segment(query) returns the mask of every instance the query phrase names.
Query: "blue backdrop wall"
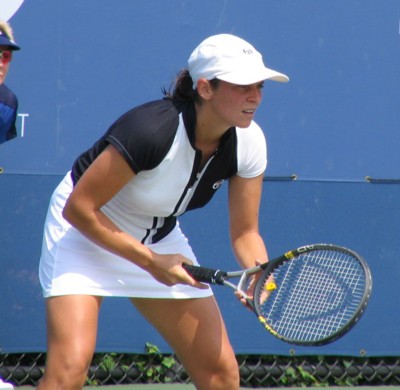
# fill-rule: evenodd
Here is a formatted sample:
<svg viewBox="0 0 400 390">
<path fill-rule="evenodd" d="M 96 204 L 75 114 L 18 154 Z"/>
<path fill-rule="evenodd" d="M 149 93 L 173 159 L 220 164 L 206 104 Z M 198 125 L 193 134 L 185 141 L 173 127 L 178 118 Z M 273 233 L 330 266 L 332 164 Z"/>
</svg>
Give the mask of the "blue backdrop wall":
<svg viewBox="0 0 400 390">
<path fill-rule="evenodd" d="M 79 153 L 93 143 L 118 116 L 133 106 L 161 96 L 161 87 L 168 87 L 196 45 L 208 35 L 225 32 L 236 34 L 252 42 L 263 53 L 266 64 L 289 75 L 292 81 L 285 85 L 267 82 L 263 102 L 255 118 L 265 131 L 269 147 L 269 161 L 261 211 L 261 229 L 272 257 L 296 246 L 318 242 L 331 242 L 350 247 L 360 252 L 370 264 L 374 280 L 374 290 L 370 305 L 360 323 L 344 338 L 327 346 L 315 348 L 293 347 L 276 340 L 262 329 L 254 318 L 238 305 L 231 292 L 221 288 L 215 290 L 237 353 L 380 355 L 399 355 L 400 340 L 397 336 L 400 323 L 400 304 L 396 296 L 400 267 L 397 257 L 400 245 L 400 155 L 398 151 L 400 143 L 400 3 L 396 0 L 385 0 L 384 7 L 375 0 L 337 0 L 326 2 L 315 0 L 254 0 L 250 2 L 239 0 L 117 0 L 58 0 L 1 0 L 0 19 L 9 19 L 22 50 L 14 55 L 7 84 L 19 97 L 18 138 L 0 146 L 0 349 L 6 352 L 37 352 L 46 350 L 44 306 L 37 276 L 43 222 L 51 192 Z M 224 187 L 207 208 L 184 216 L 181 222 L 201 262 L 208 265 L 229 268 L 235 267 L 227 232 L 226 191 Z M 165 352 L 170 348 L 138 315 L 124 299 L 110 299 L 105 302 L 101 315 L 97 351 L 142 352 L 147 341 L 156 344 Z"/>
</svg>

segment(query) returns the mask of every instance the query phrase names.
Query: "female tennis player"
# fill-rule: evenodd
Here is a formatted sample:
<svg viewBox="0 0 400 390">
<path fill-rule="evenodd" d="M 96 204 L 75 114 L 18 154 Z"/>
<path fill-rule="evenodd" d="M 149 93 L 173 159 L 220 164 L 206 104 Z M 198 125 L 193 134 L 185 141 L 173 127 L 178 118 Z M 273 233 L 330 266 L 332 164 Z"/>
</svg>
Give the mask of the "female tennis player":
<svg viewBox="0 0 400 390">
<path fill-rule="evenodd" d="M 83 387 L 95 347 L 99 309 L 105 296 L 128 297 L 141 314 L 156 328 L 174 350 L 198 390 L 239 389 L 239 374 L 236 359 L 217 305 L 209 286 L 195 281 L 182 267 L 183 263 L 198 264 L 187 239 L 180 229 L 177 217 L 187 211 L 205 206 L 225 179 L 229 181 L 229 220 L 233 249 L 241 266 L 247 268 L 255 265 L 257 260 L 267 262 L 267 251 L 258 230 L 258 215 L 263 176 L 266 165 L 266 145 L 263 132 L 253 119 L 262 97 L 262 88 L 265 80 L 288 81 L 287 76 L 265 67 L 261 56 L 251 44 L 235 36 L 220 33 L 205 40 L 191 53 L 187 69 L 180 72 L 171 91 L 164 91 L 164 98 L 132 109 L 119 118 L 91 148 L 79 156 L 52 196 L 45 226 L 39 273 L 47 308 L 48 348 L 46 370 L 38 389 L 79 389 Z"/>
</svg>

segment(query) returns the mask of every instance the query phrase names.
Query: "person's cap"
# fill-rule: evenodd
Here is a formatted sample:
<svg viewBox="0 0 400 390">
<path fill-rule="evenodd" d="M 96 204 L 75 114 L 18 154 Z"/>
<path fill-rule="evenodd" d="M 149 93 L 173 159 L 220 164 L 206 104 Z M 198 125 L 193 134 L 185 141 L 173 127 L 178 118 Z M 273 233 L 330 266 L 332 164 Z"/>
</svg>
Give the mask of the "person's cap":
<svg viewBox="0 0 400 390">
<path fill-rule="evenodd" d="M 228 34 L 218 34 L 210 37 L 204 40 L 192 53 L 188 61 L 188 69 L 193 81 L 194 89 L 197 85 L 197 81 L 201 78 L 209 80 L 216 78 L 233 84 L 242 85 L 250 85 L 268 79 L 281 82 L 286 82 L 290 79 L 285 75 L 274 70 L 267 68 L 263 62 L 262 56 L 251 44 L 236 36 Z"/>
<path fill-rule="evenodd" d="M 20 50 L 20 48 L 6 33 L 1 30 L 0 31 L 0 46 L 7 46 L 11 49 L 9 50 Z"/>
</svg>

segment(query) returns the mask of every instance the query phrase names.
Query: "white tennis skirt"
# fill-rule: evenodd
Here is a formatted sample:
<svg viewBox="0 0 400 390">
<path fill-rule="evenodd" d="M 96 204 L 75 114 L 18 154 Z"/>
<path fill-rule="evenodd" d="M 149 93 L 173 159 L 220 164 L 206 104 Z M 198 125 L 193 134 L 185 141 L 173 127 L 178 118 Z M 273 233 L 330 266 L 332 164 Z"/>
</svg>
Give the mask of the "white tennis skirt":
<svg viewBox="0 0 400 390">
<path fill-rule="evenodd" d="M 67 222 L 61 215 L 66 201 L 73 188 L 69 172 L 52 195 L 45 223 L 41 257 L 39 267 L 39 277 L 43 292 L 45 298 L 54 296 L 79 294 L 103 296 L 150 298 L 172 298 L 183 299 L 205 297 L 213 295 L 211 288 L 203 290 L 180 284 L 170 287 L 162 284 L 157 281 L 148 273 L 136 265 L 101 248 L 89 240 Z M 192 260 L 194 264 L 198 264 L 194 254 L 186 238 L 177 225 L 169 235 L 159 242 L 147 246 L 156 253 L 165 254 L 179 253 Z"/>
</svg>

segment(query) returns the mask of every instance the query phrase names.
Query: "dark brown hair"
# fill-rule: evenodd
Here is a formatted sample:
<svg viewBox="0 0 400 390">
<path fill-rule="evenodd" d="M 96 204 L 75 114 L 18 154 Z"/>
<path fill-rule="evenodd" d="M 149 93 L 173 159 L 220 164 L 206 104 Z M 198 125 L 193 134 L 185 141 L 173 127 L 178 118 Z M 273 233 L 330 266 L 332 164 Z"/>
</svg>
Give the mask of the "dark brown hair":
<svg viewBox="0 0 400 390">
<path fill-rule="evenodd" d="M 178 103 L 181 102 L 189 102 L 201 103 L 201 99 L 196 89 L 193 88 L 193 80 L 186 68 L 178 73 L 174 83 L 173 83 L 168 91 L 164 87 L 162 90 L 164 96 Z M 218 79 L 214 79 L 209 81 L 213 89 L 218 86 L 219 81 Z"/>
</svg>

